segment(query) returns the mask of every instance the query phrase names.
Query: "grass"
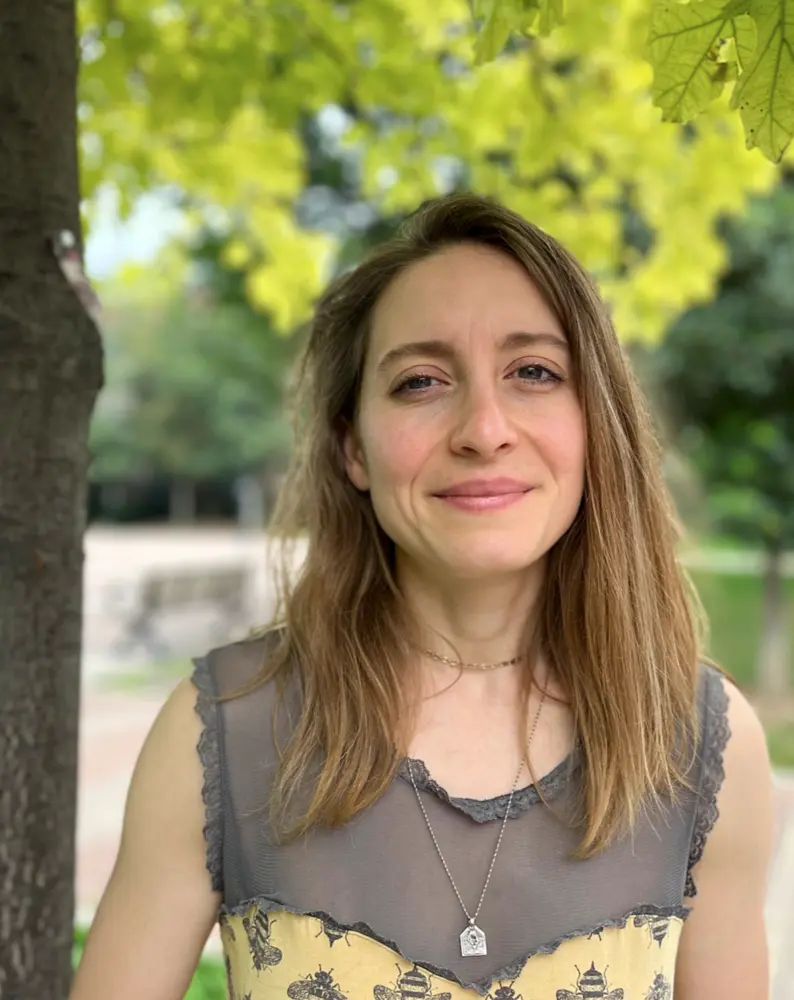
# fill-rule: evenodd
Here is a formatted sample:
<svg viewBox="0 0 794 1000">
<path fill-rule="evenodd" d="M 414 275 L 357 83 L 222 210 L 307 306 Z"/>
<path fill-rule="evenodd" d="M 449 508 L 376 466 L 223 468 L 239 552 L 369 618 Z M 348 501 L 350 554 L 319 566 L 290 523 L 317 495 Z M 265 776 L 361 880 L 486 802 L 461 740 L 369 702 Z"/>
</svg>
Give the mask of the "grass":
<svg viewBox="0 0 794 1000">
<path fill-rule="evenodd" d="M 743 689 L 751 693 L 756 685 L 756 662 L 762 619 L 762 578 L 756 575 L 693 571 L 691 575 L 700 595 L 709 620 L 710 629 L 708 653 L 732 676 Z M 767 737 L 772 763 L 779 768 L 794 768 L 794 716 L 786 720 L 777 720 L 767 725 Z M 786 582 L 791 648 L 794 652 L 794 580 L 790 579 Z M 794 655 L 791 657 L 791 690 L 794 691 Z"/>
<path fill-rule="evenodd" d="M 794 721 L 786 725 L 777 725 L 767 730 L 767 741 L 769 748 L 771 760 L 776 767 L 790 770 L 794 770 Z"/>
<path fill-rule="evenodd" d="M 705 608 L 710 624 L 709 654 L 736 679 L 741 686 L 751 690 L 755 685 L 755 665 L 762 621 L 762 579 L 755 575 L 693 571 L 691 575 Z M 788 600 L 788 616 L 792 649 L 794 650 L 794 578 L 785 581 Z M 794 655 L 792 661 L 792 688 L 794 688 Z"/>
<path fill-rule="evenodd" d="M 132 694 L 151 693 L 160 694 L 173 688 L 179 680 L 190 675 L 193 669 L 188 657 L 163 661 L 146 663 L 136 667 L 124 669 L 116 668 L 105 677 L 97 680 L 97 687 L 101 690 Z"/>
</svg>

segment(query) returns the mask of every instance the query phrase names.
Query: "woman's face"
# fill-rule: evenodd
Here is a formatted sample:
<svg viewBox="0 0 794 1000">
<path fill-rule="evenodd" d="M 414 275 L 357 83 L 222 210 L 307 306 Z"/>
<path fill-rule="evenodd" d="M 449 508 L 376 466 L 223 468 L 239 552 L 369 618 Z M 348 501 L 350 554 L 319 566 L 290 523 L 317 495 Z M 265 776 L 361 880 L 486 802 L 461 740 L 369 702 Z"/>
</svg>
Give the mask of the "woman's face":
<svg viewBox="0 0 794 1000">
<path fill-rule="evenodd" d="M 572 524 L 583 494 L 585 454 L 585 430 L 565 334 L 525 270 L 513 258 L 487 247 L 467 244 L 449 248 L 405 270 L 389 287 L 374 309 L 356 427 L 345 439 L 346 470 L 355 487 L 369 492 L 379 524 L 397 546 L 398 564 L 406 559 L 434 575 L 471 579 L 522 572 L 540 560 Z"/>
</svg>

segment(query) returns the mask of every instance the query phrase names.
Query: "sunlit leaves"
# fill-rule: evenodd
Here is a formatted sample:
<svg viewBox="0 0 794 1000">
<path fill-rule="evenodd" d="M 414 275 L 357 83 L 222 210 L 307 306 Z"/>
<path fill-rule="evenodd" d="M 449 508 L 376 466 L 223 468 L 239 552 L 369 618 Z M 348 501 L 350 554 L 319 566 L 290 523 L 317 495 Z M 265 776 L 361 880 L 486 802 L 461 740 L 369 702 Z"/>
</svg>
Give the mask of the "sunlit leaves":
<svg viewBox="0 0 794 1000">
<path fill-rule="evenodd" d="M 652 73 L 644 50 L 651 17 L 650 0 L 566 0 L 564 12 L 560 0 L 278 0 L 194 0 L 189 5 L 152 0 L 114 0 L 112 16 L 100 0 L 81 0 L 84 48 L 91 51 L 81 79 L 85 193 L 100 180 L 115 180 L 128 196 L 158 183 L 184 191 L 194 206 L 217 206 L 241 223 L 246 242 L 229 251 L 247 275 L 250 299 L 286 330 L 305 317 L 328 274 L 334 247 L 326 235 L 304 232 L 296 222 L 294 205 L 306 182 L 305 148 L 299 134 L 307 119 L 328 105 L 343 109 L 350 126 L 342 141 L 360 173 L 360 193 L 385 213 L 409 211 L 425 199 L 461 182 L 502 199 L 563 240 L 593 272 L 608 296 L 622 335 L 653 337 L 681 307 L 707 296 L 723 258 L 713 225 L 719 213 L 741 210 L 747 193 L 771 183 L 774 171 L 759 155 L 745 152 L 739 116 L 728 109 L 728 92 L 707 104 L 690 136 L 663 121 L 651 98 Z M 711 52 L 717 78 L 752 66 L 748 21 L 736 14 L 736 41 L 721 41 Z M 625 211 L 641 215 L 654 236 L 645 256 L 625 240 Z M 692 8 L 714 6 L 712 0 L 693 0 Z"/>
<path fill-rule="evenodd" d="M 302 232 L 288 214 L 278 210 L 264 210 L 260 208 L 252 213 L 252 229 L 265 235 L 266 256 L 264 262 L 248 273 L 247 285 L 250 301 L 255 308 L 269 313 L 278 331 L 289 332 L 307 319 L 312 301 L 330 274 L 329 262 L 333 245 L 330 239 L 320 234 Z"/>
<path fill-rule="evenodd" d="M 564 0 L 538 0 L 537 4 L 539 16 L 537 24 L 539 33 L 544 36 L 564 22 Z"/>
<path fill-rule="evenodd" d="M 654 70 L 653 98 L 667 122 L 688 122 L 703 112 L 722 92 L 726 84 L 737 82 L 731 107 L 740 109 L 748 148 L 758 147 L 768 159 L 778 162 L 794 135 L 794 0 L 649 0 L 652 13 L 647 42 L 647 57 Z M 547 35 L 564 23 L 572 23 L 573 13 L 566 20 L 562 0 L 472 0 L 472 11 L 478 34 L 475 43 L 475 64 L 498 58 L 513 33 Z M 613 19 L 631 20 L 631 4 L 620 5 L 594 0 L 592 7 L 612 12 Z"/>
<path fill-rule="evenodd" d="M 252 258 L 251 246 L 238 237 L 230 240 L 224 247 L 221 257 L 221 261 L 223 265 L 229 268 L 237 270 L 244 270 L 248 265 Z"/>
<path fill-rule="evenodd" d="M 722 90 L 726 83 L 736 81 L 730 106 L 740 111 L 748 148 L 758 147 L 772 162 L 780 160 L 794 134 L 794 0 L 694 0 L 685 4 L 672 0 L 655 0 L 648 52 L 655 71 L 653 97 L 667 120 L 682 122 L 695 118 Z"/>
<path fill-rule="evenodd" d="M 527 30 L 533 23 L 537 14 L 537 6 L 533 3 L 525 3 L 521 0 L 480 0 L 475 8 L 475 15 L 480 21 L 480 27 L 476 38 L 474 54 L 477 66 L 499 56 L 512 32 Z"/>
<path fill-rule="evenodd" d="M 655 68 L 653 91 L 655 103 L 663 110 L 666 121 L 685 122 L 697 117 L 721 92 L 724 86 L 736 73 L 738 52 L 752 52 L 755 47 L 756 36 L 754 20 L 742 11 L 748 6 L 743 2 L 726 4 L 725 0 L 700 0 L 683 4 L 676 0 L 665 0 L 654 4 L 648 51 L 649 57 Z"/>
<path fill-rule="evenodd" d="M 751 7 L 758 35 L 756 48 L 746 63 L 733 95 L 732 106 L 739 108 L 746 132 L 748 147 L 758 146 L 771 160 L 779 160 L 794 136 L 794 2 L 790 0 L 753 0 Z"/>
<path fill-rule="evenodd" d="M 547 35 L 564 21 L 564 0 L 473 0 L 472 9 L 478 29 L 474 50 L 475 64 L 479 65 L 499 57 L 513 31 L 523 34 L 534 31 L 541 35 Z"/>
</svg>

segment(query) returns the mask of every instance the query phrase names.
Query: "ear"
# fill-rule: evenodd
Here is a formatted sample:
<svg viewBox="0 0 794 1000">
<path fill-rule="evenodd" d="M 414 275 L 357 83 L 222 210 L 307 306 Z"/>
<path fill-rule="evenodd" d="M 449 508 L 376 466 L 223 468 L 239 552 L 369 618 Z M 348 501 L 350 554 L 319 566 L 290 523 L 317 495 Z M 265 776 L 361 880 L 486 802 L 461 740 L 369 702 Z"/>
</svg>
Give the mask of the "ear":
<svg viewBox="0 0 794 1000">
<path fill-rule="evenodd" d="M 369 489 L 369 479 L 365 456 L 354 428 L 348 425 L 343 432 L 342 447 L 347 475 L 353 485 L 360 491 L 365 491 Z"/>
</svg>

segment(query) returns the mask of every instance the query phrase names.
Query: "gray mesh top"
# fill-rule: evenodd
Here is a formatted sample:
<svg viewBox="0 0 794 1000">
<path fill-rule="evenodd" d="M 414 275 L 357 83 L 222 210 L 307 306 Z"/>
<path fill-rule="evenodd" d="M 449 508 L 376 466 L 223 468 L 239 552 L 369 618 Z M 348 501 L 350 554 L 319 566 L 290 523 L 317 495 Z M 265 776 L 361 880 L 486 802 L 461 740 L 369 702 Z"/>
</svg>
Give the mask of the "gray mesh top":
<svg viewBox="0 0 794 1000">
<path fill-rule="evenodd" d="M 318 830 L 294 844 L 276 846 L 263 811 L 277 764 L 271 724 L 274 695 L 273 683 L 218 706 L 211 696 L 235 691 L 260 670 L 267 637 L 221 647 L 196 660 L 193 680 L 200 692 L 196 703 L 204 724 L 199 751 L 205 775 L 207 862 L 214 888 L 223 894 L 222 915 L 242 915 L 254 901 L 265 919 L 259 932 L 267 943 L 277 912 L 311 915 L 343 931 L 352 930 L 382 943 L 423 970 L 485 993 L 496 981 L 513 982 L 531 955 L 555 952 L 562 942 L 626 924 L 627 915 L 685 917 L 685 898 L 695 894 L 692 872 L 716 819 L 716 798 L 723 776 L 722 755 L 729 736 L 726 714 L 727 696 L 721 675 L 710 666 L 701 668 L 699 750 L 693 776 L 696 793 L 684 792 L 681 805 L 648 811 L 633 834 L 584 862 L 568 858 L 580 835 L 561 821 L 574 802 L 581 762 L 578 749 L 539 782 L 554 811 L 545 808 L 533 786 L 517 789 L 491 882 L 478 922 L 488 933 L 488 957 L 461 957 L 458 936 L 466 921 L 429 836 L 404 762 L 398 775 L 381 799 L 338 830 Z M 413 761 L 413 771 L 431 823 L 464 900 L 479 899 L 509 796 L 505 795 L 483 801 L 450 797 L 432 778 L 422 761 Z M 285 950 L 271 947 L 270 956 Z M 600 974 L 594 957 L 593 974 Z"/>
</svg>

